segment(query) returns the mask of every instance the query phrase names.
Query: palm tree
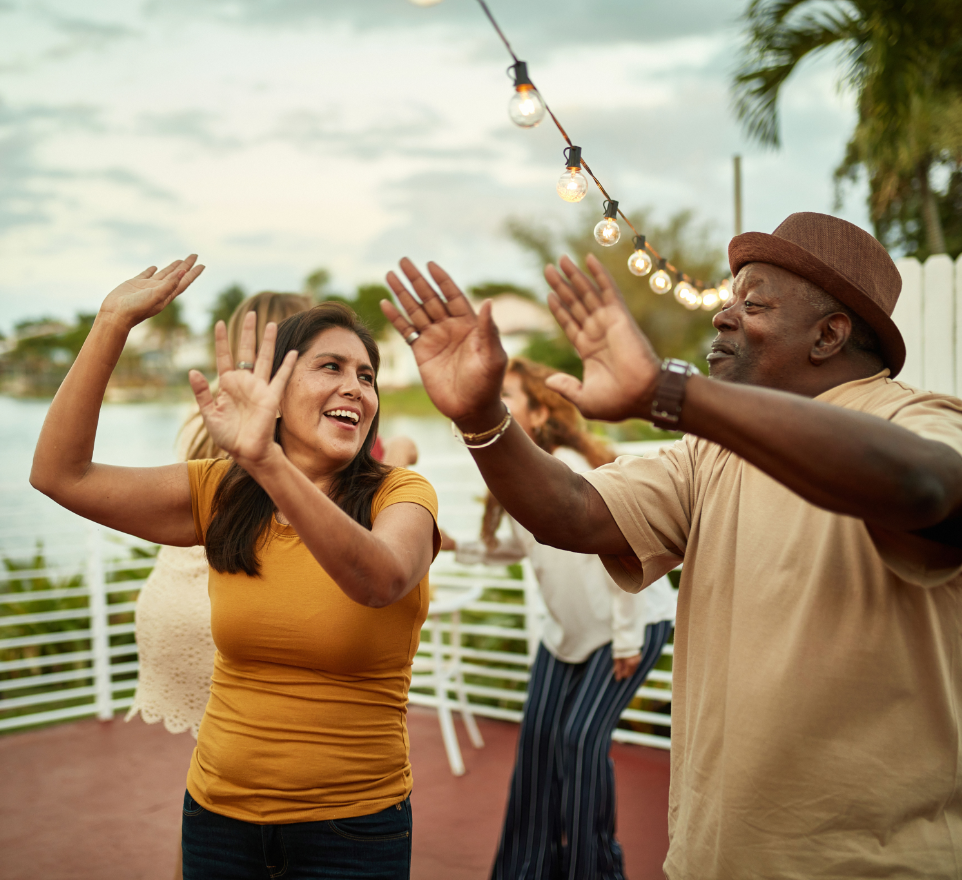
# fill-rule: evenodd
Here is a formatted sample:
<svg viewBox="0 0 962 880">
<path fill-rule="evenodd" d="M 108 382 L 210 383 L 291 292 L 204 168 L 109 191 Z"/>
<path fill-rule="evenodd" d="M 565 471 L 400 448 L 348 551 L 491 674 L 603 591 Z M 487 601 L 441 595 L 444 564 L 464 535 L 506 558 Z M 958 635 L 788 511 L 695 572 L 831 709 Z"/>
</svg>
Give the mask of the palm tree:
<svg viewBox="0 0 962 880">
<path fill-rule="evenodd" d="M 962 168 L 962 127 L 958 123 L 962 109 L 962 18 L 958 0 L 752 0 L 745 15 L 745 42 L 733 84 L 735 111 L 749 135 L 763 144 L 778 147 L 778 98 L 781 88 L 803 59 L 832 48 L 839 52 L 842 84 L 857 90 L 859 118 L 835 178 L 853 177 L 861 167 L 867 172 L 870 185 L 869 204 L 877 232 L 910 204 L 915 205 L 919 221 L 924 228 L 927 253 L 945 253 L 946 245 L 937 192 L 932 185 L 933 170 L 941 166 L 951 174 Z"/>
</svg>

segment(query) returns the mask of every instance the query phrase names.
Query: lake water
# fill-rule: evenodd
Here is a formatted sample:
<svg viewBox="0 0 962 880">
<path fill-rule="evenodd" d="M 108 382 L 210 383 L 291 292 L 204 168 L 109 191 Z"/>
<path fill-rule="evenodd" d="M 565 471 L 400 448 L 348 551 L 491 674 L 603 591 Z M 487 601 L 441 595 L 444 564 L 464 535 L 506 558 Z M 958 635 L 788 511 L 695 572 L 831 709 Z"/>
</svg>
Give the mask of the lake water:
<svg viewBox="0 0 962 880">
<path fill-rule="evenodd" d="M 31 488 L 28 481 L 34 447 L 50 402 L 0 397 L 0 554 L 20 560 L 31 555 L 39 539 L 51 561 L 68 562 L 83 556 L 87 531 L 85 522 Z M 439 497 L 441 524 L 456 537 L 467 538 L 477 535 L 485 488 L 469 453 L 452 437 L 448 421 L 438 417 L 398 417 L 382 419 L 381 436 L 407 435 L 416 442 L 421 456 L 416 468 L 434 485 Z M 127 466 L 154 466 L 173 462 L 176 436 L 188 412 L 189 403 L 140 403 L 136 404 L 107 404 L 102 408 L 94 457 L 94 461 Z"/>
</svg>

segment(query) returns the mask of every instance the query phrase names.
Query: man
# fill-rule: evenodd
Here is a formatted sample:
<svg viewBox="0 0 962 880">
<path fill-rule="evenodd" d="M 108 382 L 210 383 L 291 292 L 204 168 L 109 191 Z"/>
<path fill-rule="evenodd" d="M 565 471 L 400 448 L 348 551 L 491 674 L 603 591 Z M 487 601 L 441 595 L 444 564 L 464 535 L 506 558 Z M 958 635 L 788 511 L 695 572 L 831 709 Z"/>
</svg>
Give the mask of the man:
<svg viewBox="0 0 962 880">
<path fill-rule="evenodd" d="M 444 301 L 408 261 L 401 263 L 421 302 L 417 302 L 393 273 L 387 277 L 410 320 L 387 302 L 383 310 L 412 345 L 428 394 L 461 430 L 488 485 L 507 510 L 542 542 L 600 556 L 620 586 L 638 591 L 684 559 L 675 636 L 669 854 L 664 868 L 669 878 L 962 877 L 962 407 L 962 401 L 893 382 L 905 358 L 904 342 L 890 317 L 901 286 L 895 265 L 875 238 L 843 220 L 811 213 L 791 215 L 773 234 L 747 233 L 730 242 L 733 297 L 713 320 L 718 333 L 709 356 L 711 381 L 679 363 L 661 363 L 632 320 L 602 264 L 588 257 L 594 284 L 568 260 L 546 270 L 552 310 L 584 361 L 584 381 L 558 376 L 551 381 L 590 418 L 613 420 L 639 416 L 688 433 L 653 460 L 626 457 L 581 478 L 535 448 L 517 427 L 506 423 L 498 394 L 505 359 L 486 302 L 476 317 L 448 275 L 431 265 Z"/>
</svg>

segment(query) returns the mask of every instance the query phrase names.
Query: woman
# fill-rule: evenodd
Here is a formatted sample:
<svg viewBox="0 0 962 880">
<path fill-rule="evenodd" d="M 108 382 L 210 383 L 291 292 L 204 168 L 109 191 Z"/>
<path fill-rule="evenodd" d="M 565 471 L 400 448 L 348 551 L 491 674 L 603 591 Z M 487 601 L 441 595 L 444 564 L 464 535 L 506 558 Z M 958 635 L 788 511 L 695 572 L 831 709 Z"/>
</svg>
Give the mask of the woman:
<svg viewBox="0 0 962 880">
<path fill-rule="evenodd" d="M 189 729 L 195 740 L 208 701 L 215 651 L 211 630 L 208 590 L 208 567 L 203 546 L 191 547 L 164 546 L 160 549 L 155 566 L 138 596 L 135 618 L 139 663 L 137 687 L 131 707 L 126 717 L 128 721 L 139 713 L 146 723 L 162 722 L 170 733 L 180 733 Z M 279 322 L 310 307 L 310 298 L 303 295 L 265 291 L 249 297 L 236 307 L 227 324 L 227 336 L 232 355 L 238 351 L 245 317 L 250 311 L 255 314 L 255 351 L 259 350 L 267 324 Z M 227 457 L 212 441 L 197 409 L 185 421 L 178 438 L 178 458 L 185 461 Z M 182 853 L 179 841 L 173 880 L 182 880 Z"/>
<path fill-rule="evenodd" d="M 31 482 L 59 503 L 95 521 L 155 542 L 179 546 L 205 545 L 210 569 L 211 625 L 217 650 L 208 705 L 189 769 L 183 823 L 184 878 L 344 877 L 363 864 L 368 877 L 399 878 L 410 876 L 411 780 L 404 715 L 411 663 L 428 605 L 427 572 L 439 545 L 434 491 L 418 474 L 381 465 L 369 455 L 378 423 L 377 346 L 349 308 L 328 302 L 267 328 L 256 357 L 254 314 L 245 318 L 235 367 L 223 322 L 215 330 L 219 389 L 215 397 L 201 373 L 191 372 L 190 381 L 211 440 L 234 460 L 193 461 L 159 468 L 112 468 L 91 462 L 100 402 L 128 333 L 186 289 L 202 270 L 193 255 L 158 272 L 152 268 L 117 288 L 105 299 L 87 341 L 51 406 L 35 454 Z"/>
<path fill-rule="evenodd" d="M 146 723 L 163 722 L 168 732 L 179 733 L 189 729 L 195 740 L 208 699 L 215 649 L 210 630 L 210 602 L 208 596 L 208 567 L 203 546 L 191 547 L 161 547 L 155 566 L 139 594 L 135 616 L 139 663 L 137 688 L 126 721 L 140 714 Z M 238 351 L 245 317 L 250 312 L 255 313 L 255 350 L 259 349 L 267 323 L 278 322 L 311 306 L 307 296 L 268 292 L 248 297 L 236 308 L 227 325 L 228 340 L 232 354 Z M 187 418 L 179 436 L 178 457 L 185 461 L 227 457 L 212 441 L 198 411 Z M 180 876 L 179 864 L 174 879 Z"/>
<path fill-rule="evenodd" d="M 504 511 L 490 493 L 486 502 L 481 542 L 460 543 L 444 535 L 443 549 L 455 549 L 458 562 L 510 563 L 528 555 L 533 565 L 547 610 L 542 639 L 532 668 L 505 821 L 492 874 L 496 880 L 623 878 L 622 852 L 614 834 L 615 800 L 613 768 L 609 755 L 612 734 L 620 716 L 659 657 L 672 628 L 676 595 L 665 578 L 638 594 L 623 593 L 608 576 L 598 557 L 576 554 L 539 544 L 522 526 L 510 519 L 512 537 L 500 541 L 495 535 Z M 544 384 L 554 371 L 520 357 L 508 361 L 501 395 L 513 418 L 535 443 L 579 472 L 603 465 L 615 457 L 601 441 L 586 431 L 575 406 Z"/>
</svg>

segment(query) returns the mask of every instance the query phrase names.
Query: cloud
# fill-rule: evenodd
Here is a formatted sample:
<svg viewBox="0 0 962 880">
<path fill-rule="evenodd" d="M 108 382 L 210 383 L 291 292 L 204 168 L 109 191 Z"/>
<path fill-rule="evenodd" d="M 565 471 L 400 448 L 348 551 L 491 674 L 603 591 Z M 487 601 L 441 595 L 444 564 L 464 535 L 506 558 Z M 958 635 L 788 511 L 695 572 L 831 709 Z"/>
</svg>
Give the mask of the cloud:
<svg viewBox="0 0 962 880">
<path fill-rule="evenodd" d="M 208 149 L 220 151 L 238 149 L 242 144 L 242 139 L 220 133 L 217 114 L 208 110 L 187 109 L 163 113 L 143 114 L 138 121 L 137 130 L 141 135 L 183 139 Z"/>
</svg>

